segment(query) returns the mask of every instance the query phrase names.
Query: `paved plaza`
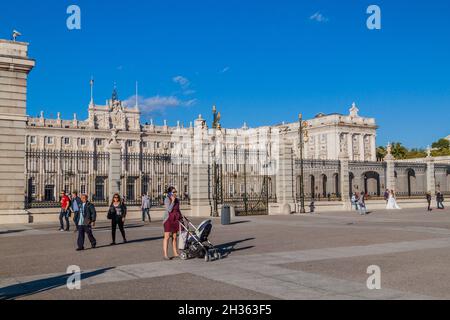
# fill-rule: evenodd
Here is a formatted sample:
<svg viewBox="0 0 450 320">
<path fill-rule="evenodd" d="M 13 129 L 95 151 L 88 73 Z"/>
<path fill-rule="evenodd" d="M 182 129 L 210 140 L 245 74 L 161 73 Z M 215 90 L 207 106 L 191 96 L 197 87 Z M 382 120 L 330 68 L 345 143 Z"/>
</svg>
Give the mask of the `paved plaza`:
<svg viewBox="0 0 450 320">
<path fill-rule="evenodd" d="M 108 223 L 99 223 L 94 232 L 99 243 L 97 249 L 75 252 L 76 237 L 74 233 L 57 232 L 57 224 L 0 226 L 0 299 L 262 299 L 450 299 L 450 279 L 447 274 L 450 263 L 450 209 L 427 214 L 425 209 L 407 209 L 398 211 L 377 210 L 364 217 L 354 212 L 333 212 L 316 215 L 268 216 L 235 218 L 232 225 L 223 226 L 215 219 L 211 241 L 222 249 L 225 259 L 208 263 L 201 260 L 179 261 L 163 261 L 161 252 L 162 240 L 161 222 L 146 224 L 136 221 L 128 221 L 127 231 L 129 243 L 113 247 L 107 246 L 111 241 Z M 79 265 L 83 271 L 82 290 L 68 290 L 66 270 L 69 265 Z M 374 264 L 381 268 L 381 290 L 368 290 L 367 285 L 367 268 Z"/>
</svg>

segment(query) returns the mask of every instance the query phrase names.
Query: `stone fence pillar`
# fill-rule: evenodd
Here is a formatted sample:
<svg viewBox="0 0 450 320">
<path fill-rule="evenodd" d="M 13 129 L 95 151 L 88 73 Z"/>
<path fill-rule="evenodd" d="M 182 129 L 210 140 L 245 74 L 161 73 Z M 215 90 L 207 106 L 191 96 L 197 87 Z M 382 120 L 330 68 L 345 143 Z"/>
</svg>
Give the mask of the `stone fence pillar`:
<svg viewBox="0 0 450 320">
<path fill-rule="evenodd" d="M 108 191 L 109 201 L 113 200 L 113 195 L 117 193 L 121 195 L 121 174 L 122 170 L 121 151 L 122 150 L 121 146 L 117 141 L 115 136 L 108 146 L 109 156 L 109 181 L 108 186 L 109 190 Z"/>
<path fill-rule="evenodd" d="M 386 189 L 392 190 L 396 191 L 395 167 L 395 159 L 390 153 L 385 156 L 386 168 Z"/>
<path fill-rule="evenodd" d="M 292 213 L 295 206 L 294 199 L 293 169 L 293 146 L 292 142 L 287 140 L 284 134 L 280 132 L 280 139 L 277 163 L 276 182 L 276 187 L 277 203 L 269 204 L 269 215 L 288 215 Z"/>
<path fill-rule="evenodd" d="M 26 121 L 27 79 L 29 73 L 35 65 L 35 61 L 28 57 L 28 43 L 0 40 L 0 224 L 17 223 L 29 223 L 29 214 L 25 211 L 26 171 L 25 161 L 26 155 L 25 151 L 26 141 Z"/>
<path fill-rule="evenodd" d="M 209 169 L 209 154 L 208 131 L 205 119 L 204 121 L 201 116 L 195 121 L 194 134 L 192 144 L 191 162 L 190 171 L 190 191 L 189 189 L 192 216 L 197 217 L 207 217 L 211 216 L 212 210 L 209 199 L 209 174 L 212 174 Z"/>
<path fill-rule="evenodd" d="M 343 207 L 343 210 L 351 210 L 350 193 L 350 188 L 349 165 L 349 157 L 347 152 L 341 152 L 339 156 L 340 166 L 340 170 L 339 174 L 340 178 L 340 185 L 341 199 Z"/>
<path fill-rule="evenodd" d="M 436 189 L 435 168 L 435 162 L 433 157 L 429 156 L 426 159 L 427 167 L 426 174 L 427 188 L 427 192 L 431 192 L 431 195 L 435 195 L 437 191 Z"/>
</svg>

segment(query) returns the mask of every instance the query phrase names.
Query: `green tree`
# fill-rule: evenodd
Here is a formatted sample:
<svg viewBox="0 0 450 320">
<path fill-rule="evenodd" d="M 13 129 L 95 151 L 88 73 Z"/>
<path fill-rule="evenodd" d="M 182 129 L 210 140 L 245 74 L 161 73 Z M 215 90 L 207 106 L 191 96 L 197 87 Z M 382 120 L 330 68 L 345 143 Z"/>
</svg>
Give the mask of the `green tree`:
<svg viewBox="0 0 450 320">
<path fill-rule="evenodd" d="M 406 157 L 408 159 L 423 158 L 427 156 L 427 154 L 426 150 L 422 149 L 412 148 L 414 149 L 409 150 Z"/>
<path fill-rule="evenodd" d="M 376 151 L 376 155 L 377 159 L 381 160 L 384 159 L 387 153 L 386 148 L 384 146 L 381 146 L 377 147 Z"/>
<path fill-rule="evenodd" d="M 406 159 L 408 154 L 408 149 L 401 144 L 403 143 L 396 142 L 392 144 L 392 155 L 393 155 L 395 159 Z"/>
<path fill-rule="evenodd" d="M 450 141 L 446 139 L 441 139 L 436 142 L 432 144 L 432 148 L 435 149 L 441 150 L 441 151 L 445 149 L 450 149 Z"/>
</svg>

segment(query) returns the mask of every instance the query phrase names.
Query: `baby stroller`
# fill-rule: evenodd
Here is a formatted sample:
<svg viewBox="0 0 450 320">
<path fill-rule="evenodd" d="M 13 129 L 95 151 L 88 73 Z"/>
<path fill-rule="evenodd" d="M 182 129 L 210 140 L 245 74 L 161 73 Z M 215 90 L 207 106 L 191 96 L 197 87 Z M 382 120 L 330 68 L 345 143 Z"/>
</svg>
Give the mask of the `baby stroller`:
<svg viewBox="0 0 450 320">
<path fill-rule="evenodd" d="M 204 258 L 206 263 L 213 260 L 220 260 L 222 256 L 219 250 L 212 245 L 208 238 L 212 230 L 212 220 L 207 220 L 201 223 L 197 228 L 190 220 L 183 216 L 181 217 L 180 224 L 180 235 L 179 240 L 180 258 L 183 260 L 187 260 L 193 258 Z"/>
</svg>

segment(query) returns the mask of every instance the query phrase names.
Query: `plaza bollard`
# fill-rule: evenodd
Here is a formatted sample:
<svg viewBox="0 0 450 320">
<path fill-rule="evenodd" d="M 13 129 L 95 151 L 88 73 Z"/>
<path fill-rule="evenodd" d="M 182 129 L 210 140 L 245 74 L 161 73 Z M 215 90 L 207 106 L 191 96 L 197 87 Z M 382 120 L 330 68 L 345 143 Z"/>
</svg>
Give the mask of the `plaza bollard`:
<svg viewBox="0 0 450 320">
<path fill-rule="evenodd" d="M 231 221 L 231 210 L 230 206 L 226 205 L 222 207 L 221 214 L 221 224 L 224 225 L 230 225 Z"/>
</svg>

